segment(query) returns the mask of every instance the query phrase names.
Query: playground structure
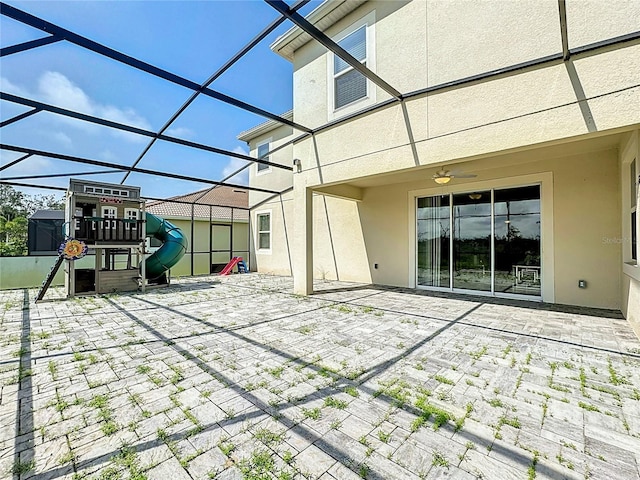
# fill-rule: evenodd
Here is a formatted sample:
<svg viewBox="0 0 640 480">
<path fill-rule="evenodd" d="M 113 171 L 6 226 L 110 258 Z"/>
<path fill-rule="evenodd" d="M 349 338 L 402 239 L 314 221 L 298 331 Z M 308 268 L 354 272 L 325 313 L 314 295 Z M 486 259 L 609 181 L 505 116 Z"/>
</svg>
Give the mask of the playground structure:
<svg viewBox="0 0 640 480">
<path fill-rule="evenodd" d="M 67 298 L 71 298 L 78 294 L 109 293 L 116 291 L 127 291 L 144 290 L 147 285 L 163 285 L 169 283 L 168 270 L 179 261 L 187 250 L 187 239 L 178 228 L 169 222 L 145 211 L 145 201 L 141 199 L 139 187 L 100 183 L 71 179 L 65 206 L 65 242 L 60 246 L 58 259 L 45 279 L 36 300 L 41 300 L 60 266 L 65 263 L 65 287 Z M 88 253 L 94 253 L 95 263 L 93 268 L 76 268 L 75 261 Z M 145 259 L 147 252 L 146 236 L 151 236 L 163 243 L 157 251 Z"/>
<path fill-rule="evenodd" d="M 226 276 L 232 273 L 234 267 L 237 267 L 237 272 L 241 274 L 244 273 L 249 273 L 248 268 L 242 257 L 235 256 L 231 259 L 219 274 L 222 276 Z"/>
</svg>

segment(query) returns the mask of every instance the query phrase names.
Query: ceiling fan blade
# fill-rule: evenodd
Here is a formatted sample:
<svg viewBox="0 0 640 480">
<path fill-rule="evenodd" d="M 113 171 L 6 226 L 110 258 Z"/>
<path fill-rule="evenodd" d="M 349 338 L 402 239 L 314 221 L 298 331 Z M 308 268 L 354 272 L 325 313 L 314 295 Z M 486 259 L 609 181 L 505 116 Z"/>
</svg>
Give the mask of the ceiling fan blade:
<svg viewBox="0 0 640 480">
<path fill-rule="evenodd" d="M 474 178 L 478 176 L 475 174 L 451 174 L 450 176 L 454 178 Z"/>
</svg>

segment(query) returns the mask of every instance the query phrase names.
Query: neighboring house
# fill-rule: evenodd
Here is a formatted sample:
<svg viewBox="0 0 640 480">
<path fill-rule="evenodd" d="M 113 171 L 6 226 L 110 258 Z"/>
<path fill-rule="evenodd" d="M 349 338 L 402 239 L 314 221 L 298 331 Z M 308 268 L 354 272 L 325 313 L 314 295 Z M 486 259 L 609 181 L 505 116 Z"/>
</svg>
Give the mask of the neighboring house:
<svg viewBox="0 0 640 480">
<path fill-rule="evenodd" d="M 250 192 L 253 254 L 257 271 L 293 275 L 295 293 L 310 294 L 314 277 L 515 298 L 622 310 L 640 336 L 640 268 L 638 264 L 638 174 L 640 170 L 640 3 L 636 1 L 600 2 L 554 2 L 384 1 L 324 1 L 307 19 L 401 94 L 399 100 L 326 49 L 302 29 L 295 27 L 276 40 L 271 50 L 293 63 L 293 121 L 314 131 L 308 135 L 271 121 L 239 134 L 257 158 L 285 144 L 266 159 L 290 167 L 296 158 L 294 172 L 251 166 L 250 185 L 289 191 L 272 198 Z M 566 5 L 566 36 L 562 33 L 559 8 Z"/>
<path fill-rule="evenodd" d="M 249 227 L 248 194 L 246 190 L 223 186 L 219 186 L 171 198 L 165 201 L 149 201 L 146 206 L 146 211 L 169 221 L 179 228 L 188 239 L 189 249 L 183 258 L 172 269 L 172 275 L 193 275 L 215 273 L 220 271 L 234 255 L 248 258 L 249 244 Z M 158 246 L 152 240 L 151 247 Z"/>
<path fill-rule="evenodd" d="M 65 221 L 65 214 L 64 210 L 38 210 L 28 218 L 28 255 L 57 255 L 59 246 L 65 239 L 63 229 L 63 225 Z"/>
</svg>

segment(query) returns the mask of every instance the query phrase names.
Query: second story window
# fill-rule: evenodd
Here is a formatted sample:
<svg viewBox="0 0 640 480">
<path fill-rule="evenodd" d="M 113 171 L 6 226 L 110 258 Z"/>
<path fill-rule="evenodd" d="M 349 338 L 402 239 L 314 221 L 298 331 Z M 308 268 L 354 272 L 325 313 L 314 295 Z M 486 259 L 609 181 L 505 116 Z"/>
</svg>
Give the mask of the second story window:
<svg viewBox="0 0 640 480">
<path fill-rule="evenodd" d="M 257 158 L 265 160 L 270 161 L 270 157 L 266 154 L 270 151 L 270 141 L 265 141 L 267 142 L 262 143 L 257 146 Z M 271 170 L 271 167 L 268 165 L 260 163 L 257 163 L 257 173 L 265 173 Z"/>
<path fill-rule="evenodd" d="M 367 81 L 366 77 L 354 69 L 346 62 L 334 54 L 334 64 L 333 68 L 334 78 L 334 108 L 337 109 L 352 103 L 367 96 Z M 365 24 L 345 37 L 337 43 L 355 58 L 366 66 L 367 62 L 367 51 L 366 26 Z"/>
</svg>

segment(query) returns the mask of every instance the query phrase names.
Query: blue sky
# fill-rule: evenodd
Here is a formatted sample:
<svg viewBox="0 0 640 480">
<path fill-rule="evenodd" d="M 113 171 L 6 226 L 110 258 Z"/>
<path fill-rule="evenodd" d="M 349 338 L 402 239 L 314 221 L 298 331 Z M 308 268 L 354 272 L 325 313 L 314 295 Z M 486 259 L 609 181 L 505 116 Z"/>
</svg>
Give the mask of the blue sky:
<svg viewBox="0 0 640 480">
<path fill-rule="evenodd" d="M 13 1 L 8 4 L 122 52 L 200 84 L 278 15 L 262 0 L 156 1 Z M 76 111 L 151 130 L 158 131 L 190 95 L 191 91 L 66 42 L 60 42 L 1 58 L 0 66 L 1 90 Z M 131 165 L 149 142 L 147 138 L 47 113 L 42 112 L 3 128 L 0 135 L 3 143 L 126 165 Z M 292 108 L 292 65 L 271 51 L 269 45 L 292 25 L 287 21 L 209 87 L 277 114 Z M 246 144 L 235 139 L 239 132 L 263 122 L 264 118 L 200 95 L 165 134 L 233 151 L 248 153 Z M 218 180 L 243 164 L 242 160 L 157 141 L 138 167 Z M 32 157 L 1 172 L 2 177 L 91 171 L 105 168 L 38 157 Z M 169 197 L 208 187 L 202 184 L 132 173 L 126 183 L 141 186 L 143 195 L 154 197 Z M 0 20 L 0 42 L 3 47 L 42 37 L 46 34 L 3 16 Z M 5 120 L 29 109 L 3 100 L 0 104 L 0 117 Z M 28 181 L 45 185 L 68 186 L 68 177 Z M 123 173 L 86 177 L 119 184 Z M 1 161 L 3 165 L 22 155 L 2 150 Z M 321 2 L 315 0 L 301 11 L 305 15 Z M 21 189 L 28 193 L 53 193 L 43 190 Z M 236 183 L 246 182 L 246 176 L 232 179 Z"/>
</svg>

